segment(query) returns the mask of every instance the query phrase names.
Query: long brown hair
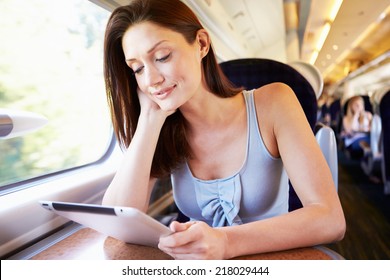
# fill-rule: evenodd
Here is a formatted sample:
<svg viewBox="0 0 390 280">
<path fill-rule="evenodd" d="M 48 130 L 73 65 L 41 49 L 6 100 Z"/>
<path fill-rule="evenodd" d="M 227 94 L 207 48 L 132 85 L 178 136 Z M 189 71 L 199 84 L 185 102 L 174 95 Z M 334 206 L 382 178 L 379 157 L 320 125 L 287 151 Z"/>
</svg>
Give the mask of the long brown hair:
<svg viewBox="0 0 390 280">
<path fill-rule="evenodd" d="M 107 97 L 115 132 L 121 147 L 128 147 L 135 132 L 140 112 L 140 105 L 137 93 L 137 83 L 132 70 L 126 65 L 122 44 L 122 38 L 129 27 L 135 24 L 148 21 L 182 34 L 190 45 L 195 41 L 198 30 L 203 28 L 196 16 L 186 5 L 179 0 L 132 0 L 129 5 L 120 7 L 114 10 L 108 22 L 105 35 L 104 50 L 104 72 Z M 186 122 L 179 110 L 167 118 L 162 128 L 154 156 L 152 166 L 151 176 L 156 177 L 165 176 L 192 153 L 186 137 Z M 211 92 L 221 97 L 231 97 L 242 90 L 234 87 L 223 74 L 218 64 L 211 45 L 209 52 L 201 61 L 206 83 Z"/>
</svg>

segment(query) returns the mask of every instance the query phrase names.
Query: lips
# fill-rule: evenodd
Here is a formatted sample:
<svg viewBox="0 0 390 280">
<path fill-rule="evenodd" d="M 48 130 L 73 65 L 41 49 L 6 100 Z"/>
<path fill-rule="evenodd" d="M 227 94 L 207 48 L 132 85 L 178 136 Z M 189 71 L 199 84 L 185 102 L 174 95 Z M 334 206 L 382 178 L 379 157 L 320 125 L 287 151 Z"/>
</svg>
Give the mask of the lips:
<svg viewBox="0 0 390 280">
<path fill-rule="evenodd" d="M 160 88 L 149 87 L 149 90 L 150 94 L 159 99 L 162 99 L 169 95 L 176 87 L 176 85 L 173 85 L 162 89 Z"/>
</svg>

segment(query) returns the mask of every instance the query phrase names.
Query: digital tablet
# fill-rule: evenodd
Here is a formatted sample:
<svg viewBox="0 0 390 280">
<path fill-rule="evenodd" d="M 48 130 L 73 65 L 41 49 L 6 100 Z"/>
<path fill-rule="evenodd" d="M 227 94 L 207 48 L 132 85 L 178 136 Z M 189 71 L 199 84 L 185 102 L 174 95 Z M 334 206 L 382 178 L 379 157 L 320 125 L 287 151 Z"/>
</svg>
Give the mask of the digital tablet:
<svg viewBox="0 0 390 280">
<path fill-rule="evenodd" d="M 160 237 L 173 233 L 168 227 L 144 213 L 135 208 L 127 207 L 105 206 L 93 204 L 87 204 L 51 201 L 40 201 L 39 203 L 46 209 L 85 226 L 96 230 L 102 233 L 128 243 L 157 247 Z"/>
</svg>

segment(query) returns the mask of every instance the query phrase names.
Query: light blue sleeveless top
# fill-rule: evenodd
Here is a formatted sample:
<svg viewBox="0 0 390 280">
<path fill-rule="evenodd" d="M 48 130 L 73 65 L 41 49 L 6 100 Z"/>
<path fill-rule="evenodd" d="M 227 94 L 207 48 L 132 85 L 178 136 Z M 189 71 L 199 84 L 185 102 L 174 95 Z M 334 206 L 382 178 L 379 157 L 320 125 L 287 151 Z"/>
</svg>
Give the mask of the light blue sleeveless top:
<svg viewBox="0 0 390 280">
<path fill-rule="evenodd" d="M 182 213 L 191 219 L 203 221 L 214 227 L 218 227 L 230 225 L 237 225 L 280 215 L 288 212 L 288 182 L 280 184 L 283 167 L 281 159 L 273 157 L 266 149 L 259 130 L 253 94 L 254 90 L 243 92 L 246 104 L 248 128 L 246 158 L 240 170 L 235 174 L 229 177 L 213 180 L 202 180 L 194 177 L 187 163 L 183 164 L 171 174 L 172 183 L 175 202 Z"/>
</svg>

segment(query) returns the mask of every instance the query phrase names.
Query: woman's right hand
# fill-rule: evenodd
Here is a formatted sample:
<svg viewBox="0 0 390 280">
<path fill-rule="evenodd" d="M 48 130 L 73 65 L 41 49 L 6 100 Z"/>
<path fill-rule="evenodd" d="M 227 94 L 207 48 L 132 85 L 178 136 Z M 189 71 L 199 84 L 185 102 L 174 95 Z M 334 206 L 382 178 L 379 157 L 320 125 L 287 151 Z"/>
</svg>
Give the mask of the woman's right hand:
<svg viewBox="0 0 390 280">
<path fill-rule="evenodd" d="M 173 114 L 176 110 L 166 111 L 162 110 L 158 104 L 154 101 L 152 100 L 151 96 L 147 93 L 143 92 L 139 87 L 137 90 L 137 92 L 141 108 L 141 115 L 144 114 L 148 116 L 150 116 L 159 118 L 163 118 L 164 122 L 169 115 Z"/>
</svg>

